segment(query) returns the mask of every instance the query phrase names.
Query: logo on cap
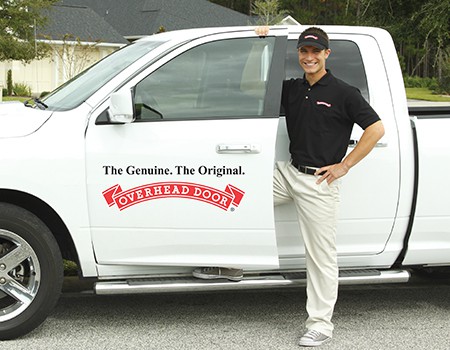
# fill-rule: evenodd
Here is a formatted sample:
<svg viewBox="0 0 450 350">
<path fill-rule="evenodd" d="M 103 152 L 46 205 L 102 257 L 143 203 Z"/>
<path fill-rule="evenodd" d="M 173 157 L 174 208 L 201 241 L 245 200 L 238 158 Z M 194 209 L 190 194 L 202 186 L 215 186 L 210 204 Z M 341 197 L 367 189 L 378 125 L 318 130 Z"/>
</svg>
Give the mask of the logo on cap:
<svg viewBox="0 0 450 350">
<path fill-rule="evenodd" d="M 316 40 L 320 39 L 316 36 L 312 35 L 308 35 L 303 38 L 305 39 L 312 38 Z"/>
</svg>

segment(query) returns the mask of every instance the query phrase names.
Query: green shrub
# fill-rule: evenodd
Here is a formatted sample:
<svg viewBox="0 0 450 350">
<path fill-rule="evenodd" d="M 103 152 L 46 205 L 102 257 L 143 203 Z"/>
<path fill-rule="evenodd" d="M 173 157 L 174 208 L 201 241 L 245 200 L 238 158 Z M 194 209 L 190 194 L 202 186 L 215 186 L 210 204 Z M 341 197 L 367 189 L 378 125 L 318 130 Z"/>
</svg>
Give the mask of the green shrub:
<svg viewBox="0 0 450 350">
<path fill-rule="evenodd" d="M 68 260 L 63 260 L 64 271 L 64 275 L 67 276 L 77 276 L 78 274 L 78 267 L 76 263 L 72 261 Z"/>
<path fill-rule="evenodd" d="M 8 92 L 7 88 L 3 88 L 2 91 L 2 96 L 8 96 Z"/>
<path fill-rule="evenodd" d="M 429 88 L 429 89 L 433 91 L 437 91 L 439 88 L 439 81 L 436 79 L 435 79 L 430 83 Z"/>
<path fill-rule="evenodd" d="M 442 73 L 442 79 L 438 82 L 438 86 L 434 89 L 437 93 L 442 94 L 450 94 L 450 62 L 448 62 L 444 65 Z"/>
<path fill-rule="evenodd" d="M 438 85 L 438 82 L 436 78 L 424 78 L 416 76 L 404 76 L 404 81 L 405 87 L 410 88 L 427 88 L 432 89 Z"/>
<path fill-rule="evenodd" d="M 7 73 L 7 95 L 10 96 L 11 96 L 13 92 L 13 88 L 12 73 L 12 72 L 10 68 Z"/>
<path fill-rule="evenodd" d="M 15 83 L 13 86 L 13 91 L 14 95 L 19 96 L 31 96 L 31 89 L 28 85 L 21 83 Z"/>
<path fill-rule="evenodd" d="M 51 93 L 48 91 L 45 91 L 41 92 L 41 93 L 39 97 L 42 98 L 48 95 L 49 94 Z"/>
</svg>

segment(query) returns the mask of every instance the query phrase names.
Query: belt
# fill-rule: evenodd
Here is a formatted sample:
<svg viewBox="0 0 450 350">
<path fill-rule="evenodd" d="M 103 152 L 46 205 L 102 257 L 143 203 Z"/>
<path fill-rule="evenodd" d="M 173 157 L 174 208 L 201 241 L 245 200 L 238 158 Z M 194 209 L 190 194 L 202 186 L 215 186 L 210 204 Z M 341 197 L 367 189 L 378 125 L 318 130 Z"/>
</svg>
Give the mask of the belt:
<svg viewBox="0 0 450 350">
<path fill-rule="evenodd" d="M 292 166 L 296 168 L 299 172 L 310 175 L 314 175 L 318 168 L 306 166 L 301 165 L 297 164 L 293 159 L 291 162 Z M 325 171 L 319 174 L 317 175 L 322 175 L 326 172 Z"/>
</svg>

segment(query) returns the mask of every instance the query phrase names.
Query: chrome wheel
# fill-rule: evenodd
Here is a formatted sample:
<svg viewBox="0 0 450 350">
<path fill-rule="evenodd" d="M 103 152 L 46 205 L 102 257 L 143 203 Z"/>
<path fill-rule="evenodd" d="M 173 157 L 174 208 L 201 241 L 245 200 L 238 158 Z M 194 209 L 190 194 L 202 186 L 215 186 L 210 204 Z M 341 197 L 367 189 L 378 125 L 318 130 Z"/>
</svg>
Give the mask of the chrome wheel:
<svg viewBox="0 0 450 350">
<path fill-rule="evenodd" d="M 2 229 L 0 229 L 0 323 L 14 318 L 28 308 L 36 296 L 40 285 L 40 268 L 39 261 L 32 247 L 22 238 L 13 232 Z"/>
<path fill-rule="evenodd" d="M 63 265 L 60 250 L 55 238 L 50 230 L 37 216 L 25 209 L 12 204 L 0 202 L 0 340 L 14 339 L 30 332 L 42 323 L 57 303 L 61 291 L 63 279 Z"/>
</svg>

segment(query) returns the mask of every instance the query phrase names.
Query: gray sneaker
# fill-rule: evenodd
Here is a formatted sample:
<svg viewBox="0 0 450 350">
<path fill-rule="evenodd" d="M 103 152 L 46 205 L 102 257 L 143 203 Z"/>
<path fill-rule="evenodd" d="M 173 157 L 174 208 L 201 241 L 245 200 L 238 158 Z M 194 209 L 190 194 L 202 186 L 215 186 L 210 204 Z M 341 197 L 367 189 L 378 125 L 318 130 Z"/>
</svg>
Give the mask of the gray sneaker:
<svg viewBox="0 0 450 350">
<path fill-rule="evenodd" d="M 243 269 L 237 269 L 217 267 L 202 267 L 194 269 L 192 273 L 194 277 L 202 279 L 227 279 L 233 281 L 240 281 L 243 277 Z"/>
<path fill-rule="evenodd" d="M 314 347 L 319 346 L 331 340 L 331 337 L 329 337 L 315 330 L 308 330 L 301 338 L 299 344 L 300 346 L 309 347 Z"/>
</svg>

